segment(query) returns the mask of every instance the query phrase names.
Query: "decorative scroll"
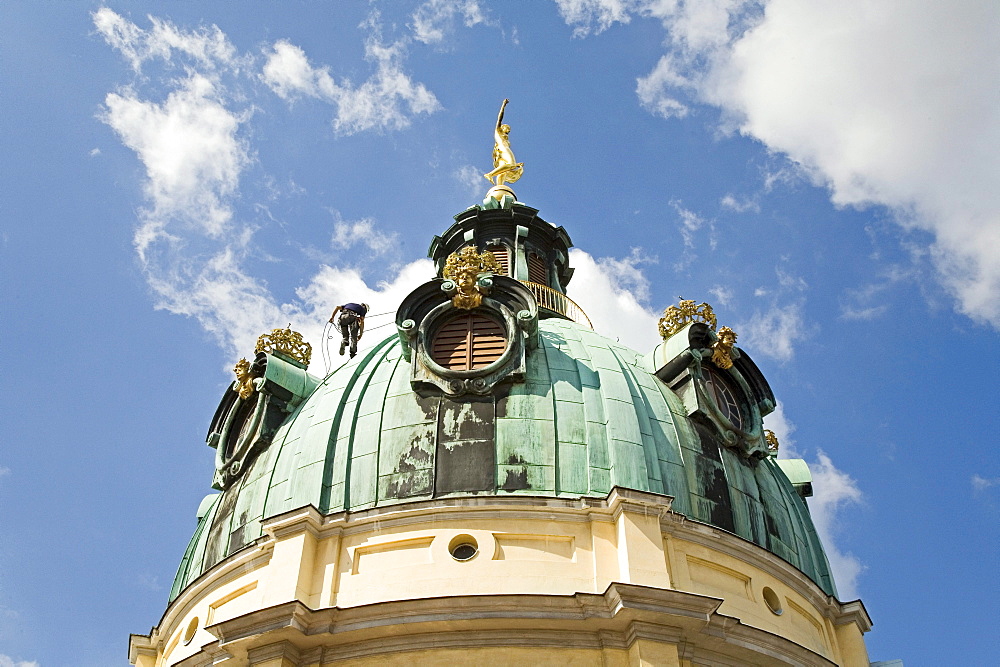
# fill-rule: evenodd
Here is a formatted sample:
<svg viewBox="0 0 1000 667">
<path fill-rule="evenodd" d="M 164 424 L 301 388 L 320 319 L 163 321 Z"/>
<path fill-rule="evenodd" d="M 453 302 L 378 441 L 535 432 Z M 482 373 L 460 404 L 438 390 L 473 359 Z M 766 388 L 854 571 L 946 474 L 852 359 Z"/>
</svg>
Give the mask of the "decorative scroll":
<svg viewBox="0 0 1000 667">
<path fill-rule="evenodd" d="M 671 306 L 665 309 L 663 317 L 659 320 L 658 325 L 659 333 L 664 341 L 682 329 L 686 325 L 691 322 L 702 322 L 708 324 L 710 328 L 714 330 L 717 324 L 717 319 L 711 306 L 705 302 L 697 306 L 693 300 L 681 300 L 678 306 Z"/>
<path fill-rule="evenodd" d="M 733 365 L 732 354 L 732 350 L 736 342 L 737 336 L 736 332 L 728 327 L 722 327 L 718 332 L 718 339 L 712 346 L 713 350 L 712 361 L 715 365 L 724 370 L 730 369 Z"/>
<path fill-rule="evenodd" d="M 767 446 L 768 452 L 771 454 L 777 454 L 779 447 L 779 442 L 777 437 L 774 432 L 768 429 L 764 429 L 763 433 Z"/>
<path fill-rule="evenodd" d="M 239 362 L 235 365 L 234 370 L 236 377 L 237 390 L 241 399 L 246 399 L 253 395 L 255 388 L 253 381 L 255 376 L 252 373 L 251 363 L 242 357 Z"/>
<path fill-rule="evenodd" d="M 457 292 L 452 299 L 452 303 L 456 308 L 465 309 L 477 308 L 482 302 L 483 295 L 478 286 L 478 278 L 481 273 L 502 273 L 502 269 L 493 254 L 488 251 L 479 254 L 475 247 L 470 245 L 463 248 L 459 251 L 450 255 L 447 260 L 442 274 L 444 278 L 455 283 Z"/>
<path fill-rule="evenodd" d="M 311 358 L 312 348 L 310 344 L 304 341 L 300 333 L 293 331 L 289 328 L 275 329 L 270 333 L 262 334 L 258 339 L 255 350 L 256 353 L 264 352 L 273 353 L 278 353 L 300 362 L 307 367 Z"/>
</svg>

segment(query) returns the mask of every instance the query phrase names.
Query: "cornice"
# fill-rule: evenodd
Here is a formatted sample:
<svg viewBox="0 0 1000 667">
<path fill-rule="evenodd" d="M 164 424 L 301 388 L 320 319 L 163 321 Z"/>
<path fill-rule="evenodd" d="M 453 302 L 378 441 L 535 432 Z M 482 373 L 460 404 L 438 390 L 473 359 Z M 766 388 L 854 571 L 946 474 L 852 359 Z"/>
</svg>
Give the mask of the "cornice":
<svg viewBox="0 0 1000 667">
<path fill-rule="evenodd" d="M 747 664 L 765 656 L 786 664 L 827 666 L 834 664 L 810 650 L 781 637 L 741 623 L 738 619 L 717 613 L 722 599 L 682 592 L 613 582 L 603 594 L 581 593 L 565 596 L 513 594 L 509 595 L 460 596 L 394 601 L 348 608 L 311 609 L 299 602 L 284 603 L 212 625 L 206 629 L 219 639 L 210 646 L 233 653 L 267 651 L 299 661 L 330 661 L 433 648 L 513 647 L 563 647 L 627 649 L 640 639 L 679 645 L 696 664 Z M 251 647 L 254 639 L 271 632 L 274 639 L 262 648 Z M 291 658 L 293 648 L 299 658 Z"/>
</svg>

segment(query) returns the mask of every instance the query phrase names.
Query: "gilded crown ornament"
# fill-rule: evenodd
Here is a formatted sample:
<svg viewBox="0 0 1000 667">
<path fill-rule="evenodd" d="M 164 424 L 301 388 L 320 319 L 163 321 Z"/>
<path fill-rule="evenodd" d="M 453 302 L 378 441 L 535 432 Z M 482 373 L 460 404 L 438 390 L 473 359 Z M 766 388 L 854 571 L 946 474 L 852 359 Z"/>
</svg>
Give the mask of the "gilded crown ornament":
<svg viewBox="0 0 1000 667">
<path fill-rule="evenodd" d="M 301 334 L 292 330 L 290 328 L 272 330 L 272 332 L 263 334 L 259 337 L 255 349 L 256 353 L 264 352 L 281 354 L 308 366 L 311 358 L 312 347 L 309 343 L 304 341 Z"/>
<path fill-rule="evenodd" d="M 679 331 L 690 322 L 701 322 L 708 324 L 710 328 L 714 330 L 717 324 L 717 319 L 711 306 L 704 302 L 697 306 L 694 300 L 685 300 L 681 299 L 677 306 L 670 306 L 665 309 L 663 317 L 659 320 L 658 325 L 659 333 L 664 341 Z"/>
<path fill-rule="evenodd" d="M 773 431 L 766 428 L 763 432 L 769 453 L 776 454 L 779 448 L 779 442 L 777 437 Z"/>
<path fill-rule="evenodd" d="M 483 296 L 477 285 L 479 274 L 484 273 L 502 273 L 502 269 L 493 254 L 488 251 L 478 253 L 475 246 L 470 245 L 451 255 L 447 258 L 443 273 L 443 277 L 453 282 L 457 292 L 452 299 L 452 303 L 456 308 L 469 309 L 477 307 L 481 304 Z"/>
<path fill-rule="evenodd" d="M 487 196 L 501 201 L 505 195 L 509 195 L 516 198 L 513 191 L 504 183 L 512 183 L 517 181 L 523 173 L 523 163 L 516 162 L 509 140 L 510 125 L 503 124 L 504 110 L 509 101 L 505 99 L 501 105 L 494 133 L 495 142 L 493 152 L 493 159 L 494 169 L 483 176 L 494 185 L 489 191 Z"/>
<path fill-rule="evenodd" d="M 251 364 L 245 358 L 241 358 L 234 368 L 234 372 L 236 375 L 236 388 L 241 399 L 246 399 L 253 395 L 255 391 L 255 387 L 253 383 L 254 377 L 252 373 Z"/>
</svg>

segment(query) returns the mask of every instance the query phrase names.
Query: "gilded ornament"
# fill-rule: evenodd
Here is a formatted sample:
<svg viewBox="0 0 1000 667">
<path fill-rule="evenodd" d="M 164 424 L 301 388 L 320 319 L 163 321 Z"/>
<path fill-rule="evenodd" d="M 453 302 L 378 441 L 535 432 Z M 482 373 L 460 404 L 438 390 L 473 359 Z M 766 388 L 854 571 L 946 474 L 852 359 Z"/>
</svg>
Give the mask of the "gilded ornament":
<svg viewBox="0 0 1000 667">
<path fill-rule="evenodd" d="M 712 362 L 721 369 L 727 370 L 733 366 L 732 356 L 732 350 L 736 342 L 737 336 L 736 332 L 728 327 L 722 327 L 718 332 L 718 339 L 713 345 Z"/>
<path fill-rule="evenodd" d="M 509 188 L 503 187 L 505 183 L 512 183 L 517 181 L 523 173 L 523 163 L 517 163 L 511 148 L 509 138 L 510 126 L 503 123 L 504 109 L 509 102 L 506 98 L 501 106 L 494 133 L 495 143 L 493 151 L 493 157 L 494 169 L 483 176 L 495 186 L 490 192 L 498 191 L 494 195 L 498 200 L 505 194 L 514 194 Z"/>
<path fill-rule="evenodd" d="M 258 339 L 255 349 L 256 353 L 264 352 L 281 354 L 308 366 L 311 358 L 312 347 L 309 343 L 304 341 L 300 333 L 293 331 L 289 328 L 275 329 L 270 333 L 262 334 Z"/>
<path fill-rule="evenodd" d="M 766 441 L 769 454 L 770 453 L 777 453 L 779 448 L 779 444 L 777 436 L 770 430 L 766 429 L 763 432 L 765 441 Z"/>
<path fill-rule="evenodd" d="M 470 245 L 463 248 L 459 251 L 450 255 L 447 260 L 443 272 L 443 277 L 454 282 L 456 286 L 457 292 L 451 302 L 456 308 L 469 309 L 477 307 L 481 304 L 483 295 L 478 288 L 478 278 L 481 273 L 502 273 L 502 269 L 493 254 L 488 251 L 479 254 L 475 247 Z"/>
<path fill-rule="evenodd" d="M 255 388 L 253 383 L 254 377 L 251 371 L 251 364 L 245 358 L 241 358 L 234 367 L 234 371 L 236 375 L 236 388 L 241 399 L 246 399 L 253 395 Z"/>
<path fill-rule="evenodd" d="M 711 306 L 705 302 L 697 306 L 693 300 L 681 300 L 678 306 L 670 306 L 665 309 L 663 317 L 659 320 L 658 325 L 659 333 L 664 341 L 679 331 L 689 323 L 696 321 L 706 323 L 714 330 L 717 324 L 717 319 Z"/>
</svg>

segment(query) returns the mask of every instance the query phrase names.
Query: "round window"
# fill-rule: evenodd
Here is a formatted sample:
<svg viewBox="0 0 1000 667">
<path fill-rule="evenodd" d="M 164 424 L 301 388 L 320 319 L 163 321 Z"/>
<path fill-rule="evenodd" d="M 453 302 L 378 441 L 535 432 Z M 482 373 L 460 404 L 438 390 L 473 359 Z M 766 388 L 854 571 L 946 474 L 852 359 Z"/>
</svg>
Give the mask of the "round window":
<svg viewBox="0 0 1000 667">
<path fill-rule="evenodd" d="M 195 617 L 191 619 L 184 632 L 183 639 L 183 643 L 186 644 L 190 643 L 194 637 L 199 627 L 199 617 Z"/>
<path fill-rule="evenodd" d="M 475 539 L 469 535 L 460 535 L 452 539 L 449 545 L 449 552 L 455 560 L 462 561 L 469 561 L 477 555 L 478 551 L 478 545 Z"/>
<path fill-rule="evenodd" d="M 718 372 L 706 367 L 704 369 L 705 384 L 709 394 L 721 413 L 725 416 L 736 429 L 743 430 L 743 417 L 736 393 L 731 384 Z"/>
<path fill-rule="evenodd" d="M 764 587 L 763 592 L 763 598 L 770 611 L 776 615 L 780 615 L 784 612 L 778 595 L 769 587 Z"/>
</svg>

